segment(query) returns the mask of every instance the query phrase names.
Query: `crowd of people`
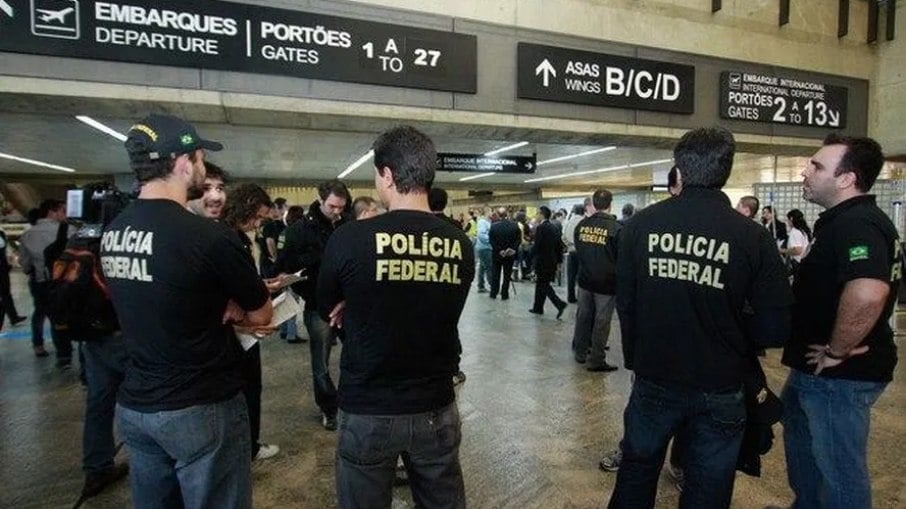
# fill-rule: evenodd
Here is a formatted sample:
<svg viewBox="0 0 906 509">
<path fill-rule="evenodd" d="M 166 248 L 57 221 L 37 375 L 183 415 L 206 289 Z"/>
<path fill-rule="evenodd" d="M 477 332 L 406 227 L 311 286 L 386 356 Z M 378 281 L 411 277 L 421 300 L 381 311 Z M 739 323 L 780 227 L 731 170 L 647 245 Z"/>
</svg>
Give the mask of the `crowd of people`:
<svg viewBox="0 0 906 509">
<path fill-rule="evenodd" d="M 474 279 L 478 293 L 508 301 L 514 280 L 534 280 L 535 293 L 530 313 L 541 314 L 550 299 L 560 320 L 569 303 L 577 306 L 571 344 L 573 358 L 594 373 L 618 370 L 608 359 L 613 316 L 618 315 L 623 361 L 635 380 L 624 415 L 623 439 L 600 463 L 601 469 L 618 472 L 609 508 L 653 507 L 659 475 L 671 440 L 670 471 L 681 491 L 680 507 L 724 508 L 730 505 L 736 469 L 758 476 L 761 456 L 772 446 L 772 424 L 782 420 L 789 481 L 799 507 L 870 508 L 871 496 L 866 457 L 870 409 L 892 378 L 897 351 L 888 322 L 903 269 L 897 231 L 868 194 L 884 160 L 879 146 L 871 139 L 829 136 L 803 170 L 805 198 L 825 209 L 812 231 L 799 210 L 790 210 L 784 225 L 768 205 L 761 210 L 758 198 L 746 195 L 733 207 L 721 191 L 731 172 L 735 149 L 732 133 L 720 128 L 695 129 L 678 140 L 669 177 L 670 198 L 640 210 L 624 205 L 620 220 L 612 213 L 613 193 L 599 188 L 569 212 L 541 206 L 533 219 L 523 210 L 478 208 L 457 220 L 445 215 L 449 195 L 434 184 L 436 151 L 429 136 L 405 126 L 384 132 L 373 142 L 375 195 L 353 198 L 341 180 L 323 182 L 307 208 L 274 198 L 254 182 L 231 185 L 229 173 L 204 158 L 223 148 L 177 117 L 151 114 L 129 130 L 125 151 L 140 188 L 138 198 L 96 229 L 69 230 L 61 202 L 45 202 L 36 225 L 23 238 L 23 262 L 35 300 L 35 355 L 46 356 L 41 333 L 46 313 L 58 325 L 49 296 L 62 276 L 46 248 L 56 242 L 91 237 L 103 278 L 98 278 L 116 313 L 117 328 L 83 343 L 87 399 L 83 449 L 86 498 L 128 475 L 136 508 L 248 508 L 252 500 L 251 463 L 276 456 L 281 450 L 260 438 L 263 387 L 260 340 L 277 334 L 292 345 L 308 341 L 314 398 L 325 430 L 338 431 L 335 468 L 337 499 L 340 508 L 390 508 L 395 479 L 404 473 L 419 508 L 464 508 L 467 502 L 458 452 L 462 434 L 453 385 L 464 381 L 458 323 Z M 780 398 L 769 389 L 757 355 L 766 348 L 784 347 L 783 363 L 792 369 Z M 301 332 L 294 318 L 274 322 L 277 299 L 303 300 Z M 58 365 L 69 367 L 73 353 L 69 335 L 54 336 Z M 129 465 L 115 463 L 114 420 L 129 452 Z M 565 266 L 568 299 L 560 299 L 552 285 Z M 338 385 L 330 371 L 330 355 L 342 343 Z"/>
</svg>

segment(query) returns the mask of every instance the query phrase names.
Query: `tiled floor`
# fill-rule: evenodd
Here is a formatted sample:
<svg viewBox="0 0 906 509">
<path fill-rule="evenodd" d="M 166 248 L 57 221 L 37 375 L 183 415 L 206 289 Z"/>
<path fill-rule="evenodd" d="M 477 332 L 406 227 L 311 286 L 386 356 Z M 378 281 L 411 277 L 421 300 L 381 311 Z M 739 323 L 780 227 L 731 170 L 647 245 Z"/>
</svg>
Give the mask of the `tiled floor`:
<svg viewBox="0 0 906 509">
<path fill-rule="evenodd" d="M 622 412 L 629 392 L 629 373 L 622 369 L 612 374 L 589 373 L 572 360 L 569 345 L 572 334 L 574 305 L 559 323 L 548 303 L 548 314 L 540 317 L 528 314 L 533 287 L 516 282 L 517 293 L 509 302 L 490 301 L 486 294 L 471 294 L 460 327 L 464 350 L 462 366 L 469 378 L 457 393 L 463 420 L 463 442 L 461 452 L 469 507 L 521 509 L 598 508 L 606 504 L 616 476 L 596 470 L 600 454 L 617 443 L 622 432 Z M 4 330 L 0 345 L 0 508 L 69 508 L 77 500 L 83 479 L 80 470 L 82 417 L 85 393 L 77 381 L 77 370 L 58 374 L 51 359 L 37 359 L 32 355 L 26 327 Z M 255 508 L 335 508 L 333 473 L 335 434 L 322 430 L 312 398 L 307 345 L 290 345 L 275 339 L 264 344 L 263 439 L 281 445 L 281 455 L 253 466 Z M 870 452 L 875 508 L 906 508 L 906 460 L 906 381 L 899 367 L 896 379 L 874 408 Z M 733 507 L 748 509 L 788 505 L 792 497 L 786 482 L 781 440 L 766 457 L 762 479 L 738 475 Z M 86 508 L 122 508 L 131 506 L 128 487 L 124 482 L 82 506 Z M 779 352 L 770 352 L 765 362 L 771 386 L 779 392 L 788 371 L 779 365 Z M 678 496 L 662 475 L 657 507 L 676 507 Z M 21 312 L 30 310 L 21 274 L 13 274 Z M 394 509 L 414 507 L 406 489 L 396 490 Z M 622 365 L 616 325 L 610 361 Z"/>
</svg>

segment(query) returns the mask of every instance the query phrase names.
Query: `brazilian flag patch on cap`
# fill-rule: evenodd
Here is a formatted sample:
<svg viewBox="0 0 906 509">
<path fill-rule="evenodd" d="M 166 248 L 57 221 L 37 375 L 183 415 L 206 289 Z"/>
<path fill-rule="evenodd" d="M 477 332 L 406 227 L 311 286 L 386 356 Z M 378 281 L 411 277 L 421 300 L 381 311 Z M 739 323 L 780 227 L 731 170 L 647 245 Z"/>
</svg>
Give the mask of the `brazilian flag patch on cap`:
<svg viewBox="0 0 906 509">
<path fill-rule="evenodd" d="M 185 146 L 193 145 L 194 141 L 193 136 L 190 134 L 184 134 L 180 139 L 181 144 Z"/>
<path fill-rule="evenodd" d="M 854 246 L 849 249 L 849 260 L 852 261 L 865 260 L 869 258 L 869 251 L 868 246 L 861 245 L 859 246 Z"/>
</svg>

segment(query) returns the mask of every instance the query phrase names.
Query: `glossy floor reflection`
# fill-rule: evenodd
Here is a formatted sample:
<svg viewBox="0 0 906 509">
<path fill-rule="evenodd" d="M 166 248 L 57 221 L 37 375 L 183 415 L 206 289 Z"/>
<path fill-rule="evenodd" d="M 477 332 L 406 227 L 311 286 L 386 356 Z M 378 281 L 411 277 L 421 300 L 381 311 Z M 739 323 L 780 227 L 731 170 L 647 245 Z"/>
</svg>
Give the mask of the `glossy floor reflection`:
<svg viewBox="0 0 906 509">
<path fill-rule="evenodd" d="M 462 460 L 469 507 L 529 509 L 596 508 L 605 506 L 616 477 L 595 467 L 603 452 L 616 444 L 622 433 L 622 412 L 628 396 L 630 377 L 624 369 L 610 374 L 590 373 L 573 361 L 569 350 L 575 309 L 572 305 L 560 323 L 549 303 L 545 316 L 529 315 L 532 285 L 516 283 L 516 293 L 508 302 L 491 301 L 486 294 L 471 293 L 460 327 L 464 350 L 462 366 L 469 378 L 457 393 L 463 420 Z M 32 355 L 27 327 L 5 327 L 0 346 L 0 508 L 69 508 L 77 500 L 83 479 L 80 469 L 82 417 L 85 393 L 77 381 L 77 370 L 59 374 L 53 367 L 53 358 L 37 359 Z M 264 344 L 263 440 L 280 445 L 282 451 L 276 458 L 253 464 L 255 508 L 335 508 L 333 473 L 335 434 L 322 430 L 312 396 L 307 344 L 290 345 L 275 338 Z M 904 445 L 906 438 L 906 384 L 901 366 L 894 381 L 874 408 L 870 455 L 875 508 L 906 508 Z M 761 480 L 738 474 L 733 507 L 745 509 L 789 505 L 791 498 L 785 475 L 781 440 L 766 458 Z M 84 508 L 123 508 L 132 506 L 126 482 L 85 503 Z M 780 365 L 778 352 L 770 352 L 765 362 L 771 386 L 778 392 L 788 371 Z M 662 474 L 657 507 L 676 507 L 679 495 Z M 31 310 L 21 273 L 13 275 L 20 312 Z M 407 488 L 395 490 L 394 509 L 413 508 Z M 616 323 L 609 361 L 622 365 Z M 336 370 L 337 354 L 331 363 Z"/>
</svg>

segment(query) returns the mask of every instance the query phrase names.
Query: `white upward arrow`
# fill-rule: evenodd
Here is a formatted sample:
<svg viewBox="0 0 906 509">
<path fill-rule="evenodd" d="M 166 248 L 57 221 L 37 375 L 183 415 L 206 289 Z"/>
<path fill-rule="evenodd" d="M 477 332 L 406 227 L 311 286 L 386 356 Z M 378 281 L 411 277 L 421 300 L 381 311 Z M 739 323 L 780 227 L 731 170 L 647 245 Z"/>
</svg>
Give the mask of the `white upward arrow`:
<svg viewBox="0 0 906 509">
<path fill-rule="evenodd" d="M 4 0 L 0 0 L 0 10 L 1 10 L 7 14 L 10 18 L 14 17 L 14 11 L 12 7 Z"/>
<path fill-rule="evenodd" d="M 536 68 L 535 73 L 537 75 L 543 74 L 543 87 L 549 87 L 549 82 L 551 77 L 556 77 L 557 74 L 555 69 L 548 59 L 544 59 Z"/>
<path fill-rule="evenodd" d="M 832 110 L 828 111 L 830 117 L 829 124 L 830 126 L 837 127 L 839 126 L 840 119 L 840 115 L 839 113 Z"/>
</svg>

